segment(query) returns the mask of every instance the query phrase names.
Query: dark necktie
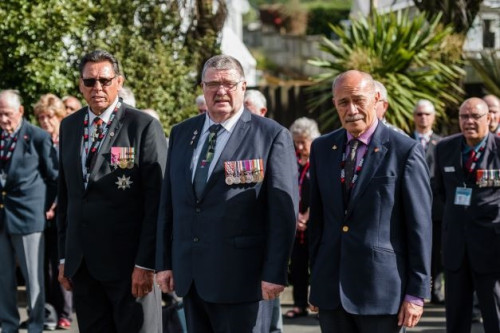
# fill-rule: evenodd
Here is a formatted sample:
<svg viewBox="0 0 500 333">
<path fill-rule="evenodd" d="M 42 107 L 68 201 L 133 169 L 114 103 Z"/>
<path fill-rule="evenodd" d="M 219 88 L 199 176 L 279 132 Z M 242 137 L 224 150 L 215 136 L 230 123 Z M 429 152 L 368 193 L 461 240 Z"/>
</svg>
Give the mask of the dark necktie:
<svg viewBox="0 0 500 333">
<path fill-rule="evenodd" d="M 89 174 L 95 162 L 95 157 L 97 153 L 99 146 L 98 142 L 96 146 L 93 142 L 99 141 L 99 142 L 103 139 L 100 137 L 103 131 L 103 130 L 102 126 L 103 122 L 102 118 L 98 117 L 94 118 L 93 123 L 94 130 L 92 130 L 92 139 L 86 160 L 86 166 Z"/>
<path fill-rule="evenodd" d="M 359 145 L 359 140 L 355 139 L 353 139 L 350 143 L 350 148 L 349 153 L 346 159 L 344 168 L 345 172 L 345 181 L 344 186 L 345 184 L 346 193 L 349 197 L 350 194 L 351 184 L 355 171 L 356 163 L 356 152 Z"/>
<path fill-rule="evenodd" d="M 210 165 L 213 158 L 214 153 L 216 144 L 217 135 L 220 130 L 222 126 L 219 124 L 213 124 L 209 129 L 209 133 L 205 141 L 199 156 L 193 184 L 197 198 L 201 197 L 207 181 Z"/>
<path fill-rule="evenodd" d="M 476 152 L 475 149 L 472 149 L 469 154 L 469 156 L 467 160 L 466 161 L 465 166 L 465 170 L 468 174 L 471 170 L 471 168 L 476 156 Z"/>
<path fill-rule="evenodd" d="M 424 135 L 420 135 L 420 142 L 424 149 L 425 152 L 427 145 L 427 141 Z"/>
</svg>

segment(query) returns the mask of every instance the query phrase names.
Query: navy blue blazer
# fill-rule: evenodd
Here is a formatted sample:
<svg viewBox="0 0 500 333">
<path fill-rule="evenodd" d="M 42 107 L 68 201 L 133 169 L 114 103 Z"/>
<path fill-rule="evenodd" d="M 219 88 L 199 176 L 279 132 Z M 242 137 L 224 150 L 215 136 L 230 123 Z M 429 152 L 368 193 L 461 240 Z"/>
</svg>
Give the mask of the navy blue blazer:
<svg viewBox="0 0 500 333">
<path fill-rule="evenodd" d="M 310 303 L 324 309 L 336 309 L 341 305 L 348 313 L 364 315 L 385 315 L 397 313 L 406 294 L 422 298 L 430 298 L 431 220 L 431 193 L 428 170 L 425 160 L 422 146 L 412 139 L 387 128 L 380 121 L 371 140 L 359 178 L 354 187 L 347 208 L 343 202 L 343 186 L 340 181 L 341 160 L 347 138 L 346 129 L 340 129 L 316 139 L 311 147 L 311 203 L 309 228 L 310 238 L 311 286 Z"/>
<path fill-rule="evenodd" d="M 252 302 L 262 298 L 261 281 L 286 285 L 288 261 L 294 237 L 298 204 L 297 168 L 293 143 L 289 131 L 272 120 L 254 115 L 245 110 L 238 121 L 207 183 L 202 197 L 197 199 L 193 188 L 191 162 L 205 119 L 205 114 L 187 120 L 173 127 L 169 142 L 169 150 L 160 206 L 159 223 L 157 270 L 173 270 L 176 292 L 180 296 L 186 295 L 193 281 L 200 296 L 206 301 L 218 303 Z M 263 182 L 227 185 L 225 181 L 224 161 L 252 160 L 263 159 L 265 173 Z"/>
<path fill-rule="evenodd" d="M 153 269 L 155 263 L 156 223 L 162 179 L 166 161 L 166 142 L 163 130 L 159 122 L 147 114 L 122 103 L 96 157 L 87 188 L 84 187 L 81 157 L 84 128 L 83 124 L 88 108 L 85 107 L 64 119 L 61 124 L 59 150 L 60 175 L 58 193 L 58 212 L 59 256 L 65 259 L 65 275 L 70 278 L 78 269 L 83 259 L 93 277 L 100 280 L 118 280 L 130 277 L 135 265 Z M 133 168 L 114 168 L 111 164 L 111 147 L 132 147 L 135 151 Z M 119 179 L 131 181 L 127 186 Z"/>
<path fill-rule="evenodd" d="M 18 139 L 14 152 L 7 166 L 7 177 L 5 185 L 1 190 L 0 209 L 2 211 L 0 225 L 6 228 L 7 232 L 11 234 L 26 234 L 43 231 L 45 227 L 45 212 L 55 198 L 58 174 L 56 153 L 49 134 L 45 131 L 23 120 L 19 130 Z"/>
<path fill-rule="evenodd" d="M 436 162 L 435 166 L 436 184 L 439 196 L 444 203 L 443 226 L 443 263 L 445 268 L 449 270 L 457 270 L 462 265 L 464 256 L 468 255 L 471 268 L 476 272 L 482 274 L 500 272 L 500 187 L 478 187 L 475 181 L 467 178 L 463 169 L 462 152 L 464 138 L 461 133 L 446 138 L 439 142 L 436 149 Z M 486 149 L 477 169 L 500 169 L 500 137 L 488 133 Z M 465 185 L 472 189 L 471 203 L 469 207 L 454 204 L 456 189 Z"/>
</svg>

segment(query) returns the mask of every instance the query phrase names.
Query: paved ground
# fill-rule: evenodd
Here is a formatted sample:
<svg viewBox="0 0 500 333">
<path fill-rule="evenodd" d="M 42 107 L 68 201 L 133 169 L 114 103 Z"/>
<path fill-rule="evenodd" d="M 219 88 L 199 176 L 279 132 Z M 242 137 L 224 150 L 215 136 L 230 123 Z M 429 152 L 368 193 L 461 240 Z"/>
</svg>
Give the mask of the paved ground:
<svg viewBox="0 0 500 333">
<path fill-rule="evenodd" d="M 437 306 L 426 304 L 423 317 L 417 328 L 407 330 L 407 332 L 443 333 L 445 333 L 445 329 L 444 306 Z M 320 333 L 319 324 L 314 314 L 311 314 L 306 317 L 301 317 L 294 319 L 283 319 L 284 328 L 283 333 Z M 283 314 L 284 313 L 291 308 L 291 294 L 288 288 L 281 297 L 282 305 Z M 484 331 L 481 324 L 474 324 L 471 333 L 484 333 Z M 26 314 L 24 302 L 20 299 L 20 312 L 23 321 L 26 317 Z M 57 332 L 79 333 L 75 322 L 71 330 L 57 330 Z M 20 330 L 20 333 L 27 333 L 27 330 Z M 22 290 L 20 294 L 22 295 Z"/>
</svg>

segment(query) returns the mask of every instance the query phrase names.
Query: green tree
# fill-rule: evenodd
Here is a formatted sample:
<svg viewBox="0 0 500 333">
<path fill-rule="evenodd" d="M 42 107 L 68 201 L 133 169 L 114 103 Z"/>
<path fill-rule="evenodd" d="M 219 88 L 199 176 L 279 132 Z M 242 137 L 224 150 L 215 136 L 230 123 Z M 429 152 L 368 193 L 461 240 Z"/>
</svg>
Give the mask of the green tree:
<svg viewBox="0 0 500 333">
<path fill-rule="evenodd" d="M 155 0 L 109 0 L 104 3 L 93 0 L 6 0 L 0 3 L 0 68 L 4 74 L 0 79 L 0 88 L 18 88 L 26 100 L 28 109 L 43 93 L 52 92 L 61 95 L 78 93 L 78 77 L 77 64 L 83 54 L 97 48 L 104 49 L 114 54 L 119 60 L 126 79 L 125 85 L 129 86 L 135 94 L 139 108 L 153 108 L 159 112 L 164 128 L 168 133 L 172 125 L 196 113 L 194 99 L 199 90 L 198 85 L 201 66 L 207 58 L 219 52 L 219 34 L 226 16 L 225 2 L 218 0 L 175 1 Z"/>
<path fill-rule="evenodd" d="M 491 94 L 498 96 L 500 96 L 500 59 L 496 51 L 490 50 L 492 51 L 483 51 L 480 55 L 479 59 L 472 57 L 468 57 L 468 61 L 480 76 L 487 91 Z"/>
<path fill-rule="evenodd" d="M 74 71 L 69 62 L 71 51 L 63 40 L 69 36 L 78 36 L 86 19 L 78 14 L 89 4 L 87 0 L 78 1 L 58 0 L 3 0 L 0 4 L 0 73 L 0 87 L 4 89 L 8 88 L 17 89 L 21 92 L 28 111 L 33 103 L 37 101 L 40 95 L 49 92 L 64 95 L 73 91 L 75 86 Z"/>
<path fill-rule="evenodd" d="M 436 16 L 428 23 L 423 13 L 410 18 L 407 12 L 392 13 L 381 15 L 374 11 L 370 17 L 353 21 L 347 26 L 331 25 L 331 29 L 338 37 L 338 42 L 325 38 L 319 48 L 331 56 L 331 60 L 312 59 L 310 63 L 325 69 L 324 73 L 318 77 L 316 89 L 324 91 L 321 97 L 315 101 L 316 106 L 331 99 L 331 85 L 333 78 L 341 72 L 351 69 L 358 69 L 372 74 L 374 78 L 385 85 L 389 93 L 390 110 L 387 115 L 388 121 L 406 131 L 411 129 L 413 107 L 418 99 L 429 99 L 436 107 L 439 122 L 446 123 L 447 117 L 444 111 L 447 105 L 457 105 L 463 90 L 457 83 L 464 74 L 459 57 L 452 63 L 443 63 L 442 59 L 457 51 L 447 44 L 446 37 L 452 32 L 450 27 L 443 28 L 439 24 L 440 15 Z M 321 124 L 327 128 L 337 122 L 337 114 L 329 112 L 322 115 Z"/>
</svg>

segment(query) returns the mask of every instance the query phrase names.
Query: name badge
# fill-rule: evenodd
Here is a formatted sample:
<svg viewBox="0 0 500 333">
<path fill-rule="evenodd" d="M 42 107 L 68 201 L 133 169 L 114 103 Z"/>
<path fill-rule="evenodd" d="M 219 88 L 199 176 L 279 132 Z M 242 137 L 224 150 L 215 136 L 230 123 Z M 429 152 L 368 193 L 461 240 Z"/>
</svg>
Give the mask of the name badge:
<svg viewBox="0 0 500 333">
<path fill-rule="evenodd" d="M 454 203 L 455 205 L 470 206 L 471 199 L 472 193 L 472 188 L 461 187 L 457 187 L 456 190 Z"/>
<path fill-rule="evenodd" d="M 444 172 L 448 173 L 453 172 L 455 172 L 455 170 L 454 166 L 448 166 L 444 167 Z"/>
</svg>

